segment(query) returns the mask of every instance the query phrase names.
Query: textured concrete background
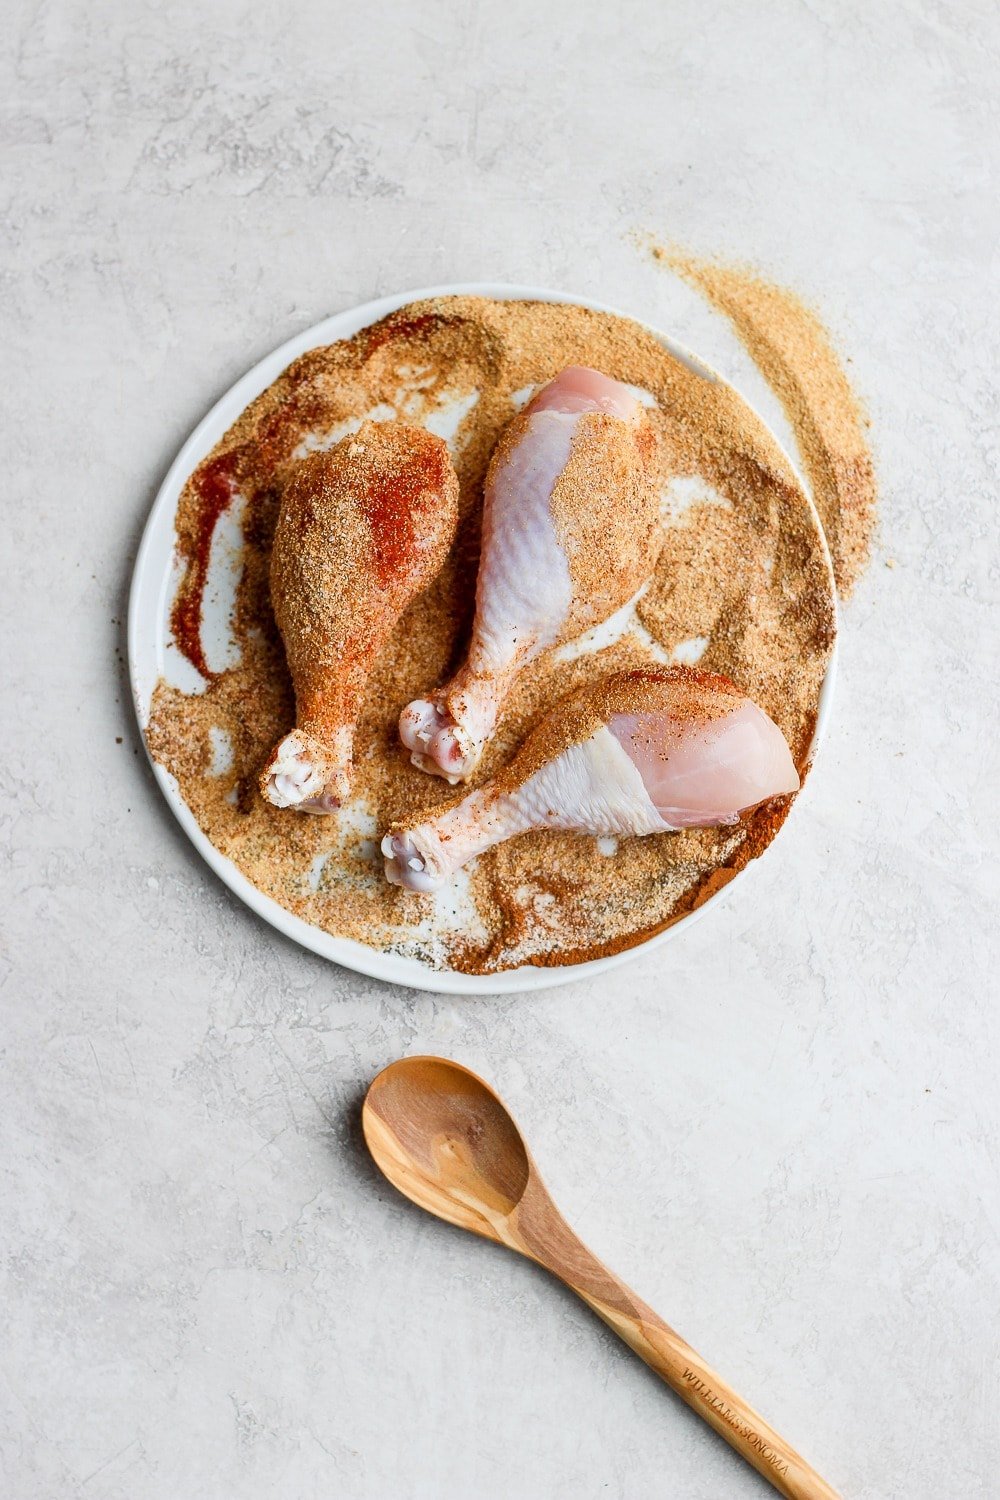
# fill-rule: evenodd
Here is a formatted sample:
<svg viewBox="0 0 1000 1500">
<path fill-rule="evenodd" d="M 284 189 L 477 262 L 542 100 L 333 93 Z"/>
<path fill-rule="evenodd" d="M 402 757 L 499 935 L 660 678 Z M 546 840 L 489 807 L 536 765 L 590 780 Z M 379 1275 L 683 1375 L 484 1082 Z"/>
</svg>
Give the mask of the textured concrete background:
<svg viewBox="0 0 1000 1500">
<path fill-rule="evenodd" d="M 765 1489 L 575 1301 L 526 1265 L 412 1211 L 375 1177 L 360 1145 L 356 1107 L 373 1071 L 406 1050 L 448 1052 L 489 1075 L 514 1105 L 560 1202 L 583 1235 L 853 1500 L 997 1496 L 1000 1255 L 996 853 L 997 739 L 998 11 L 984 3 L 694 0 L 630 7 L 567 0 L 404 4 L 17 0 L 7 9 L 0 85 L 5 546 L 2 973 L 3 1328 L 0 1356 L 0 1490 L 12 1500 L 254 1500 L 604 1496 L 731 1500 Z M 211 402 L 263 352 L 328 312 L 407 285 L 491 277 L 552 285 L 605 299 L 674 332 L 775 412 L 724 324 L 629 242 L 637 227 L 756 262 L 818 301 L 870 404 L 885 501 L 879 555 L 844 618 L 836 720 L 805 798 L 757 874 L 676 944 L 607 978 L 532 997 L 457 1001 L 387 989 L 293 949 L 228 896 L 182 840 L 139 754 L 121 662 L 126 584 L 144 517 L 170 457 Z"/>
</svg>

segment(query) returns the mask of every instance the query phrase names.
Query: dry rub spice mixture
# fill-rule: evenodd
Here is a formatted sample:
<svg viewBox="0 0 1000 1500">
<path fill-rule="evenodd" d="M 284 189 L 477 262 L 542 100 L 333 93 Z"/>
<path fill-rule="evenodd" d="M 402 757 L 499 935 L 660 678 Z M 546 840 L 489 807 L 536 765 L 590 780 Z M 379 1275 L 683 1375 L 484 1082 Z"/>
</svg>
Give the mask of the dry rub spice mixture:
<svg viewBox="0 0 1000 1500">
<path fill-rule="evenodd" d="M 204 692 L 186 693 L 162 680 L 156 688 L 147 736 L 153 756 L 177 778 L 184 798 L 210 839 L 256 886 L 298 916 L 334 934 L 465 972 L 488 973 L 520 965 L 573 963 L 631 946 L 695 908 L 766 847 L 788 813 L 787 798 L 748 814 L 738 826 L 619 841 L 612 855 L 591 839 L 555 833 L 530 834 L 490 851 L 433 900 L 392 887 L 383 878 L 377 838 L 391 821 L 430 814 L 453 796 L 445 785 L 411 767 L 395 735 L 401 706 L 444 680 L 460 663 L 474 602 L 482 483 L 493 446 L 529 391 L 569 364 L 587 364 L 652 393 L 667 537 L 652 580 L 623 626 L 587 655 L 566 647 L 529 666 L 517 684 L 473 785 L 500 771 L 535 721 L 557 698 L 606 672 L 674 659 L 727 675 L 777 720 L 804 774 L 835 623 L 833 589 L 815 516 L 774 439 L 735 393 L 669 354 L 649 332 L 628 320 L 571 306 L 447 297 L 407 306 L 347 341 L 304 355 L 249 407 L 187 483 L 177 512 L 178 553 L 186 568 L 173 610 L 174 638 L 208 680 Z M 451 444 L 461 487 L 458 537 L 441 574 L 407 611 L 371 674 L 356 737 L 354 797 L 337 816 L 316 818 L 276 809 L 262 800 L 256 782 L 265 754 L 293 722 L 293 697 L 267 589 L 269 554 L 282 487 L 305 453 L 335 440 L 369 414 L 438 426 L 460 402 L 465 411 Z M 232 626 L 239 664 L 213 676 L 196 631 L 214 522 L 238 495 L 242 500 L 242 570 Z M 220 736 L 232 747 L 231 764 L 217 765 Z"/>
<path fill-rule="evenodd" d="M 728 317 L 740 339 L 780 400 L 793 431 L 831 553 L 838 591 L 847 599 L 869 563 L 876 517 L 877 488 L 874 466 L 866 434 L 867 420 L 823 324 L 794 292 L 759 276 L 750 269 L 698 259 L 652 242 L 652 258 L 669 265 Z"/>
</svg>

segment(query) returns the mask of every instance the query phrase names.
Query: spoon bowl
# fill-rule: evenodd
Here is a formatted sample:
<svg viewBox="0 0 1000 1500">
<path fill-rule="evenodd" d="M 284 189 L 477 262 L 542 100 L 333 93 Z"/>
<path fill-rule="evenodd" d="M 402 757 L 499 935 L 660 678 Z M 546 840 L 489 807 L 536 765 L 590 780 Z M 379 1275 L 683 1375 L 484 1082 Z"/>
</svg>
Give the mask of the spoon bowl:
<svg viewBox="0 0 1000 1500">
<path fill-rule="evenodd" d="M 527 1188 L 533 1165 L 519 1131 L 504 1105 L 482 1079 L 457 1063 L 434 1057 L 409 1057 L 389 1066 L 373 1081 L 364 1103 L 361 1122 L 368 1147 L 382 1172 L 403 1194 L 443 1220 L 498 1241 L 507 1242 L 498 1226 L 513 1213 Z"/>
<path fill-rule="evenodd" d="M 583 1299 L 688 1404 L 788 1500 L 837 1500 L 836 1493 L 681 1337 L 592 1254 L 565 1221 L 547 1191 L 518 1128 L 505 1105 L 483 1079 L 457 1063 L 437 1057 L 409 1057 L 392 1064 L 374 1078 L 363 1105 L 362 1122 L 366 1142 L 378 1167 L 393 1185 L 414 1203 L 449 1223 L 505 1245 L 550 1270 Z"/>
</svg>

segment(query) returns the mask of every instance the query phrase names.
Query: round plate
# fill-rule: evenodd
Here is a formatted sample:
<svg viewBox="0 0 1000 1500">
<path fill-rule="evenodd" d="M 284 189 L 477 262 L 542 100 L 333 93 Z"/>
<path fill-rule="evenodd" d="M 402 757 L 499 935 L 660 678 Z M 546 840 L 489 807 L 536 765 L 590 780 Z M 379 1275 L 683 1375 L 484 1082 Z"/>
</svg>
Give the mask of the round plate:
<svg viewBox="0 0 1000 1500">
<path fill-rule="evenodd" d="M 239 380 L 204 417 L 182 447 L 166 475 L 153 506 L 136 559 L 129 602 L 128 629 L 129 668 L 136 712 L 144 740 L 154 686 L 165 673 L 168 652 L 176 658 L 170 635 L 170 605 L 176 581 L 174 514 L 185 481 L 249 404 L 274 381 L 293 360 L 315 348 L 345 339 L 408 302 L 445 295 L 470 295 L 499 300 L 527 300 L 570 303 L 627 318 L 621 311 L 587 298 L 536 287 L 473 283 L 436 286 L 392 295 L 328 317 L 280 346 Z M 173 776 L 151 758 L 152 770 L 171 808 L 193 845 L 224 883 L 264 920 L 305 947 L 345 967 L 395 984 L 440 993 L 489 994 L 536 990 L 600 974 L 673 939 L 745 875 L 756 861 L 752 861 L 704 904 L 657 935 L 616 955 L 552 968 L 529 966 L 485 976 L 433 969 L 417 960 L 385 953 L 349 939 L 333 936 L 297 917 L 257 889 L 206 837 L 183 799 Z M 835 670 L 835 647 L 822 686 L 811 754 L 815 753 L 829 716 Z M 718 381 L 722 377 L 674 341 L 651 328 L 670 353 L 707 378 Z"/>
</svg>

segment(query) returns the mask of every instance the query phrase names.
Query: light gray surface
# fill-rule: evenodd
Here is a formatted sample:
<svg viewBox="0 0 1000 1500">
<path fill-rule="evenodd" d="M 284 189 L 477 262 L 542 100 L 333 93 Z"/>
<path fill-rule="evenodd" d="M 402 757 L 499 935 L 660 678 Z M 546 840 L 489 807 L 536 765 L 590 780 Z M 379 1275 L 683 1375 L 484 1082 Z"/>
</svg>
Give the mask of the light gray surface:
<svg viewBox="0 0 1000 1500">
<path fill-rule="evenodd" d="M 0 1489 L 14 1500 L 223 1500 L 609 1496 L 733 1500 L 765 1489 L 584 1311 L 529 1267 L 410 1210 L 373 1176 L 358 1139 L 357 1101 L 374 1070 L 403 1051 L 443 1051 L 485 1072 L 515 1107 L 559 1200 L 584 1236 L 853 1500 L 994 1497 L 1000 1465 L 996 877 L 997 715 L 997 13 L 991 4 L 648 4 L 467 4 L 113 4 L 15 3 L 4 46 L 2 275 L 6 581 L 3 591 L 2 1235 L 5 1263 Z M 682 338 L 774 412 L 724 324 L 628 241 L 636 227 L 757 262 L 818 300 L 871 404 L 885 510 L 878 558 L 844 615 L 839 699 L 825 753 L 784 835 L 751 880 L 671 948 L 594 983 L 521 999 L 453 1001 L 392 991 L 293 949 L 227 896 L 181 838 L 138 755 L 121 662 L 124 593 L 144 514 L 171 455 L 213 399 L 268 348 L 327 312 L 408 285 L 481 276 L 547 283 L 615 302 Z"/>
</svg>

